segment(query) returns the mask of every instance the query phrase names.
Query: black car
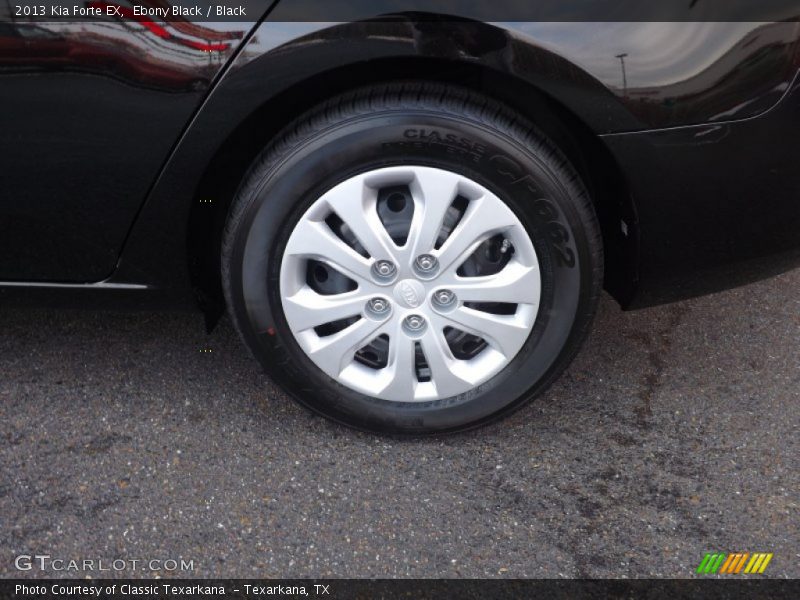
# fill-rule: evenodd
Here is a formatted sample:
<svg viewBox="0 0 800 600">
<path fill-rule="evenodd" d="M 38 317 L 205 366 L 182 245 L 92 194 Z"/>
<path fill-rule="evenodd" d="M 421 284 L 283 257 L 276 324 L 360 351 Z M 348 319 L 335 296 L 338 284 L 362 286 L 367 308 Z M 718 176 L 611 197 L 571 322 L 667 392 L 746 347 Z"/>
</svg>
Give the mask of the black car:
<svg viewBox="0 0 800 600">
<path fill-rule="evenodd" d="M 591 13 L 594 2 L 357 1 L 342 3 L 289 0 L 243 2 L 244 17 L 185 17 L 171 13 L 167 0 L 105 1 L 80 2 L 102 16 L 56 16 L 9 4 L 0 26 L 0 299 L 5 304 L 59 303 L 150 309 L 168 306 L 203 309 L 209 330 L 226 309 L 250 350 L 270 376 L 303 404 L 328 417 L 359 428 L 396 433 L 445 432 L 474 427 L 516 410 L 555 380 L 575 355 L 590 326 L 603 287 L 628 310 L 714 291 L 791 268 L 800 256 L 800 32 L 796 8 L 771 6 L 768 20 L 747 12 L 710 22 L 707 2 L 666 2 L 668 21 L 643 21 L 612 10 L 607 21 Z M 214 11 L 214 3 L 197 2 L 203 16 Z M 525 21 L 520 13 L 535 5 L 539 12 Z M 643 3 L 619 2 L 633 11 Z"/>
</svg>

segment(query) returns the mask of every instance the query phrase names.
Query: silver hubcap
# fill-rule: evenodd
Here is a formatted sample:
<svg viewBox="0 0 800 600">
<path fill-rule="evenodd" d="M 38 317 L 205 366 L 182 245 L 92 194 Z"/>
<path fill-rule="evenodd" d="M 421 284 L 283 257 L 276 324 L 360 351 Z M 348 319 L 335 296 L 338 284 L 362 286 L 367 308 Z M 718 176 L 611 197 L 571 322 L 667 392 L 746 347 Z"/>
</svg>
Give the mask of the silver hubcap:
<svg viewBox="0 0 800 600">
<path fill-rule="evenodd" d="M 459 395 L 490 379 L 508 365 L 527 340 L 537 315 L 541 288 L 539 266 L 531 240 L 517 217 L 503 201 L 478 183 L 455 173 L 428 167 L 406 166 L 377 169 L 352 177 L 329 190 L 306 211 L 291 234 L 282 259 L 280 278 L 282 305 L 289 327 L 302 349 L 321 370 L 345 386 L 371 396 L 399 402 L 427 401 Z"/>
</svg>

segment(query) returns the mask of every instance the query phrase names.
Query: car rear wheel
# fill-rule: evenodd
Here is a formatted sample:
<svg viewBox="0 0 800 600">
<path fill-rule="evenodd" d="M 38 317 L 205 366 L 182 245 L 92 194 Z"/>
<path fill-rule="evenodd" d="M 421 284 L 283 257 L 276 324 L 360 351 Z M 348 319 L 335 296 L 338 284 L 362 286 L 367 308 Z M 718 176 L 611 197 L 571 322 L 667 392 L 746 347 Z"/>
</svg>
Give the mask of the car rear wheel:
<svg viewBox="0 0 800 600">
<path fill-rule="evenodd" d="M 602 254 L 598 225 L 586 191 L 572 168 L 552 143 L 515 112 L 480 95 L 452 87 L 407 83 L 368 87 L 331 100 L 298 119 L 254 162 L 231 206 L 223 244 L 223 284 L 232 318 L 250 349 L 269 374 L 302 403 L 325 416 L 355 427 L 391 433 L 428 433 L 466 429 L 506 414 L 537 394 L 563 370 L 577 350 L 594 313 L 601 282 Z"/>
</svg>

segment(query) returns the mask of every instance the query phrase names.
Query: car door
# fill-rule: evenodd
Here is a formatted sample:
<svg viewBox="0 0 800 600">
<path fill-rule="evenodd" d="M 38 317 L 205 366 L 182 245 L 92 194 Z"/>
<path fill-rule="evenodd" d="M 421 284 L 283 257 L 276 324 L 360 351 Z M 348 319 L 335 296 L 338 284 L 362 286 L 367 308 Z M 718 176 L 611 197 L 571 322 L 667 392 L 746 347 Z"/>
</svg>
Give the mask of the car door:
<svg viewBox="0 0 800 600">
<path fill-rule="evenodd" d="M 109 2 L 90 2 L 86 4 L 117 15 L 65 20 L 45 20 L 40 17 L 5 17 L 0 30 L 0 281 L 94 282 L 108 277 L 114 269 L 128 230 L 168 154 L 218 75 L 272 2 L 248 2 L 249 14 L 244 21 L 214 22 L 136 15 L 130 6 Z M 170 10 L 170 1 L 150 0 L 138 4 Z"/>
</svg>

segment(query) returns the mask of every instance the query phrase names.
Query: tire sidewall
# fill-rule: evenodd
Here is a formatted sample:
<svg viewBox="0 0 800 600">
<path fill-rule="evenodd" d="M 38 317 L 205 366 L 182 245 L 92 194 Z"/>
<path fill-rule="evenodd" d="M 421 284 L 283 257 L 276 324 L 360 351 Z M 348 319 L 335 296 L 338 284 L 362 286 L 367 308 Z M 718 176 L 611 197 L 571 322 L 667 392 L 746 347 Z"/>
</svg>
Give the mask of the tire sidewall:
<svg viewBox="0 0 800 600">
<path fill-rule="evenodd" d="M 269 161 L 257 161 L 240 194 L 246 203 L 231 235 L 228 271 L 231 309 L 245 339 L 267 372 L 307 406 L 335 420 L 366 429 L 407 433 L 463 429 L 507 413 L 551 382 L 576 331 L 576 316 L 590 313 L 596 256 L 585 232 L 595 225 L 578 200 L 586 193 L 564 160 L 533 138 L 527 144 L 501 126 L 437 111 L 408 109 L 379 111 L 354 116 L 300 136 Z M 522 349 L 505 369 L 486 382 L 461 395 L 434 401 L 401 403 L 372 398 L 341 385 L 321 371 L 303 352 L 287 325 L 281 305 L 279 278 L 283 249 L 292 230 L 309 206 L 330 188 L 356 174 L 382 167 L 410 164 L 448 169 L 473 179 L 503 199 L 516 214 L 533 240 L 541 275 L 541 299 L 534 327 Z"/>
</svg>

